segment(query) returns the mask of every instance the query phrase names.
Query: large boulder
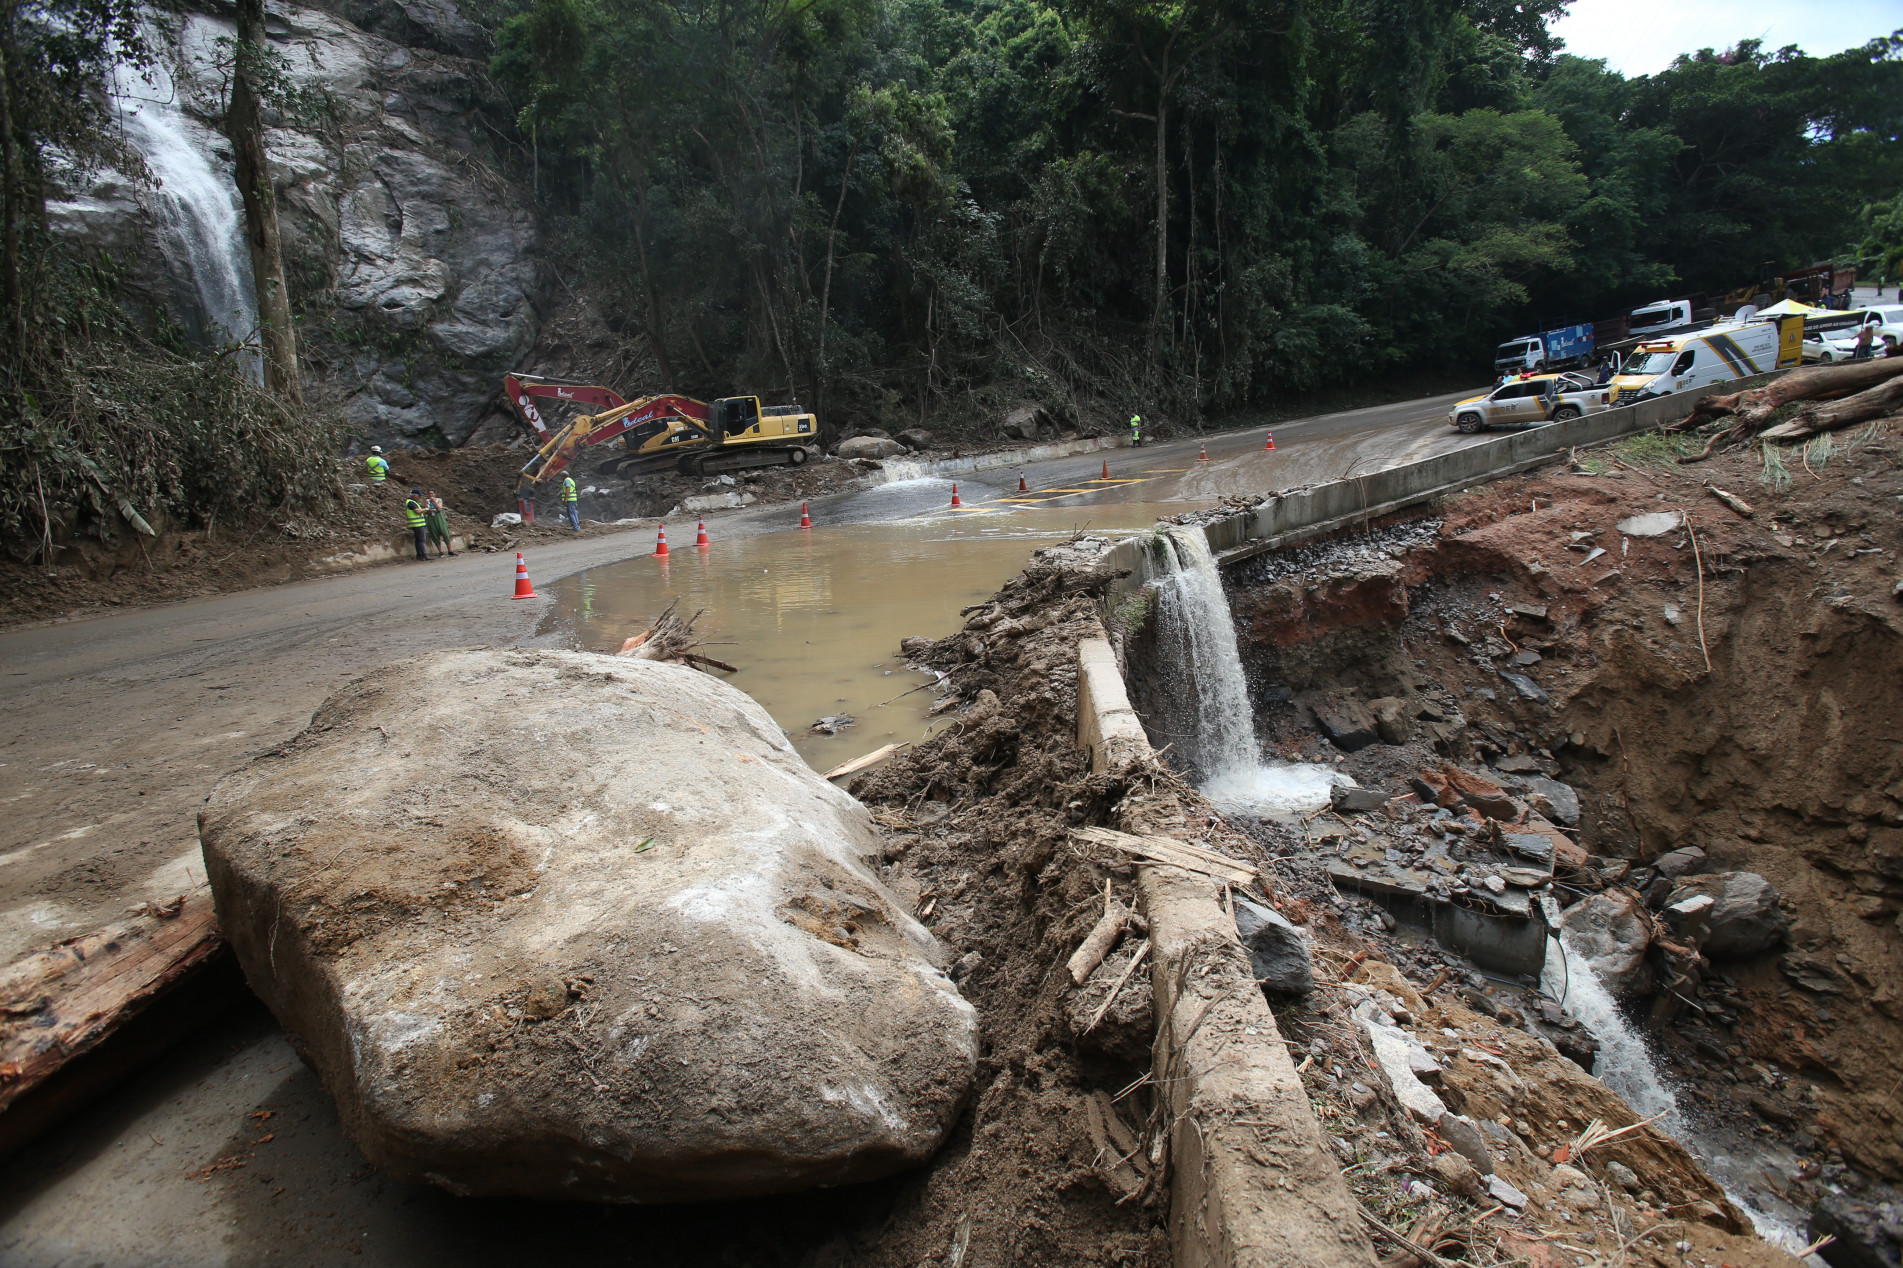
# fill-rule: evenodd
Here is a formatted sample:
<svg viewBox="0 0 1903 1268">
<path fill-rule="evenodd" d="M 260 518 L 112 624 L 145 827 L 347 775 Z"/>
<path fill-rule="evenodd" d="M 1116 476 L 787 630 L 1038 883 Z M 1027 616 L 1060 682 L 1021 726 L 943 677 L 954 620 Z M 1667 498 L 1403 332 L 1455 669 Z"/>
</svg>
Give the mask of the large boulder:
<svg viewBox="0 0 1903 1268">
<path fill-rule="evenodd" d="M 840 442 L 835 451 L 837 456 L 844 459 L 880 459 L 902 455 L 908 452 L 904 445 L 887 438 L 859 435 Z"/>
<path fill-rule="evenodd" d="M 1733 959 L 1755 955 L 1774 948 L 1784 942 L 1789 920 L 1778 904 L 1779 894 L 1760 874 L 1745 872 L 1722 872 L 1688 877 L 1677 882 L 1670 891 L 1670 906 L 1699 897 L 1710 897 L 1715 903 L 1707 912 L 1709 934 L 1701 949 L 1711 959 Z"/>
<path fill-rule="evenodd" d="M 1055 423 L 1043 407 L 1034 405 L 1022 405 L 1008 412 L 1000 424 L 1000 432 L 1008 438 L 1030 441 L 1038 439 L 1041 435 L 1052 434 L 1056 431 Z"/>
<path fill-rule="evenodd" d="M 1625 889 L 1608 889 L 1568 907 L 1561 921 L 1561 930 L 1571 948 L 1586 960 L 1605 987 L 1615 994 L 1641 993 L 1649 985 L 1646 956 L 1651 936 L 1651 923 L 1635 895 Z"/>
<path fill-rule="evenodd" d="M 382 669 L 333 696 L 301 735 L 224 779 L 200 814 L 200 834 L 220 921 L 250 982 L 336 1099 L 347 1134 L 389 1175 L 462 1193 L 648 1202 L 738 1197 L 868 1180 L 923 1162 L 955 1121 L 975 1069 L 976 1016 L 939 967 L 943 952 L 867 865 L 879 846 L 862 805 L 815 775 L 759 705 L 723 682 L 675 665 L 578 653 L 465 648 Z"/>
<path fill-rule="evenodd" d="M 1314 989 L 1312 954 L 1307 936 L 1275 910 L 1238 897 L 1235 901 L 1235 916 L 1239 939 L 1250 955 L 1255 980 L 1268 991 L 1290 995 L 1305 995 Z"/>
</svg>

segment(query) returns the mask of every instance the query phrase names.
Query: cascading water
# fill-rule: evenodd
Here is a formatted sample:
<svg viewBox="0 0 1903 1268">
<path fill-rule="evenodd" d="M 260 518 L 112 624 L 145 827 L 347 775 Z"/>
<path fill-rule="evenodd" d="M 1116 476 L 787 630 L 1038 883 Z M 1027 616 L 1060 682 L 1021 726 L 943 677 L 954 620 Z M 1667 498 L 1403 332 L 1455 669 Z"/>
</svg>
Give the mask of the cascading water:
<svg viewBox="0 0 1903 1268">
<path fill-rule="evenodd" d="M 174 79 L 162 59 L 143 71 L 120 63 L 111 74 L 111 95 L 125 137 L 140 153 L 154 181 L 150 204 L 174 293 L 174 316 L 195 343 L 209 348 L 244 342 L 254 337 L 258 324 L 253 272 L 242 224 L 241 200 L 232 178 L 214 166 L 210 151 L 211 131 L 190 118 L 182 108 Z M 254 350 L 245 357 L 255 379 L 261 377 L 261 364 Z M 157 49 L 170 47 L 160 33 L 148 30 L 147 39 Z"/>
<path fill-rule="evenodd" d="M 1188 730 L 1172 740 L 1203 779 L 1202 791 L 1216 803 L 1267 815 L 1290 815 L 1328 804 L 1330 787 L 1341 778 L 1329 768 L 1305 764 L 1262 763 L 1232 615 L 1215 562 L 1201 528 L 1172 526 L 1164 531 L 1159 544 L 1164 572 L 1156 583 L 1161 651 L 1180 687 L 1175 719 Z"/>
<path fill-rule="evenodd" d="M 1792 1253 L 1806 1245 L 1801 1211 L 1755 1187 L 1769 1158 L 1762 1148 L 1747 1146 L 1747 1152 L 1702 1132 L 1680 1111 L 1676 1096 L 1659 1073 L 1652 1051 L 1641 1034 L 1631 1027 L 1587 960 L 1571 946 L 1563 932 L 1549 944 L 1541 985 L 1553 999 L 1560 1001 L 1601 1043 L 1593 1074 L 1643 1118 L 1657 1117 L 1657 1126 L 1687 1146 L 1735 1204 L 1749 1216 L 1760 1236 Z"/>
<path fill-rule="evenodd" d="M 1542 986 L 1600 1040 L 1600 1049 L 1593 1074 L 1643 1118 L 1663 1115 L 1659 1127 L 1676 1137 L 1684 1133 L 1675 1096 L 1659 1076 L 1650 1048 L 1642 1036 L 1632 1029 L 1586 959 L 1571 946 L 1564 933 L 1550 941 L 1542 976 Z"/>
</svg>

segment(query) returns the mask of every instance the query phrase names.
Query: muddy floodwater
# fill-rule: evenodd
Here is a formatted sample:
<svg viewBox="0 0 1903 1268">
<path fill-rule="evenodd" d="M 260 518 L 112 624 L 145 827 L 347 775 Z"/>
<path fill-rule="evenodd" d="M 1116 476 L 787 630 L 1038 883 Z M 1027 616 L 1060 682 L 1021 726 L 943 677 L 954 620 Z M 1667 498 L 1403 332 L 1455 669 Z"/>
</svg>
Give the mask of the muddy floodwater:
<svg viewBox="0 0 1903 1268">
<path fill-rule="evenodd" d="M 874 522 L 847 523 L 722 540 L 718 521 L 709 524 L 710 549 L 696 550 L 694 521 L 669 525 L 671 555 L 665 560 L 650 556 L 583 571 L 553 583 L 551 618 L 575 631 L 580 647 L 612 653 L 678 597 L 683 616 L 704 608 L 695 633 L 715 644 L 702 651 L 739 667 L 738 674 L 722 675 L 766 707 L 810 765 L 822 771 L 887 743 L 918 740 L 933 724 L 926 714 L 935 697 L 929 688 L 901 694 L 931 679 L 905 669 L 898 642 L 908 636 L 941 637 L 960 627 L 959 610 L 988 597 L 1027 563 L 1034 548 L 1083 532 L 1141 530 L 1183 506 L 1131 502 L 1103 505 L 1051 507 L 993 504 Z M 843 714 L 858 720 L 836 735 L 812 734 L 814 721 Z"/>
</svg>

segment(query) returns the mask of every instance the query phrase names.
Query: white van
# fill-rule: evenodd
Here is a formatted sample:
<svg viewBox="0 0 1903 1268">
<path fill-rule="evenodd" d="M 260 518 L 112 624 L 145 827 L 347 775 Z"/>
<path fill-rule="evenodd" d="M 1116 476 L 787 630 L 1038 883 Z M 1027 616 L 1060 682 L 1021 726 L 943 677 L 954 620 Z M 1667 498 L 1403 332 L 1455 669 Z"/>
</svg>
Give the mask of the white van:
<svg viewBox="0 0 1903 1268">
<path fill-rule="evenodd" d="M 1728 325 L 1642 343 L 1629 354 L 1612 384 L 1616 404 L 1631 404 L 1637 400 L 1690 390 L 1770 371 L 1779 365 L 1779 327 L 1773 322 L 1754 322 L 1742 325 Z"/>
</svg>

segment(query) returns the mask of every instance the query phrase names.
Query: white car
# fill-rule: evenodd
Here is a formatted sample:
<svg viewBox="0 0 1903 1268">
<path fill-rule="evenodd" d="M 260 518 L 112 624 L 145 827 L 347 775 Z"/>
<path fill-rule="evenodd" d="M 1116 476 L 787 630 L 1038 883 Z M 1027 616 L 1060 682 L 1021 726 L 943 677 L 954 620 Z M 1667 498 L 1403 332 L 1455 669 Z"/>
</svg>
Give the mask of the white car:
<svg viewBox="0 0 1903 1268">
<path fill-rule="evenodd" d="M 1803 361 L 1829 363 L 1853 360 L 1859 331 L 1864 325 L 1873 327 L 1872 355 L 1883 355 L 1883 335 L 1892 335 L 1903 343 L 1903 305 L 1882 305 L 1844 313 L 1838 318 L 1813 319 L 1808 322 L 1803 344 Z M 1831 328 L 1812 330 L 1815 325 L 1826 325 Z"/>
<path fill-rule="evenodd" d="M 1463 399 L 1450 410 L 1448 423 L 1462 433 L 1473 433 L 1497 426 L 1534 426 L 1569 420 L 1610 408 L 1611 385 L 1597 385 L 1589 374 L 1564 373 L 1509 380 L 1486 395 Z"/>
</svg>

